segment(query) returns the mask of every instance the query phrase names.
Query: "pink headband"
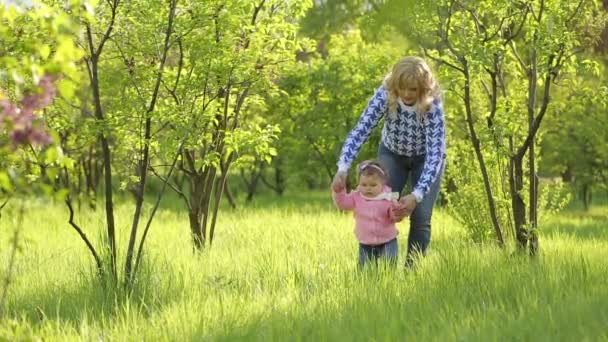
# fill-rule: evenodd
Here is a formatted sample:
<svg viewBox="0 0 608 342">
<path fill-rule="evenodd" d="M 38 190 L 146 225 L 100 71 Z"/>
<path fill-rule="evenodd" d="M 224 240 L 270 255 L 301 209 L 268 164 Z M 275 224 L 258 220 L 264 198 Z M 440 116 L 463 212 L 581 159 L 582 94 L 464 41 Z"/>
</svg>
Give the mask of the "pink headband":
<svg viewBox="0 0 608 342">
<path fill-rule="evenodd" d="M 360 164 L 359 169 L 359 173 L 360 173 L 369 167 L 372 167 L 376 169 L 384 176 L 385 174 L 384 170 L 379 166 L 371 162 L 364 162 Z"/>
</svg>

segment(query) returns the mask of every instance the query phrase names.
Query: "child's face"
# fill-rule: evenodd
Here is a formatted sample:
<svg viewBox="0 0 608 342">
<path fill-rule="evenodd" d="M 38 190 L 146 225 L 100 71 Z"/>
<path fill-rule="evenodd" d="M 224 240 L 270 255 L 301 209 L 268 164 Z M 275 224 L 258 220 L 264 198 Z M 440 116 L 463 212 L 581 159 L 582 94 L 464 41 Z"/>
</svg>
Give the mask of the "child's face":
<svg viewBox="0 0 608 342">
<path fill-rule="evenodd" d="M 376 174 L 372 174 L 366 175 L 360 175 L 358 188 L 360 193 L 367 197 L 374 197 L 378 195 L 382 192 L 384 185 L 384 180 L 380 176 Z"/>
<path fill-rule="evenodd" d="M 406 87 L 407 88 L 401 89 L 399 91 L 399 95 L 402 101 L 407 105 L 412 105 L 416 103 L 417 102 L 418 94 L 418 89 L 416 85 L 411 84 Z"/>
</svg>

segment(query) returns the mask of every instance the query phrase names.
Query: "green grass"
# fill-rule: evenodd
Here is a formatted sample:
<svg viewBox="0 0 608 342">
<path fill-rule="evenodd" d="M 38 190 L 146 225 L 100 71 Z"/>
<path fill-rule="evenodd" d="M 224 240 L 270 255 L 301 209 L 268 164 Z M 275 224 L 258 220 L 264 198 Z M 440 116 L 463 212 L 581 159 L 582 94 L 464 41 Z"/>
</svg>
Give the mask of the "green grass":
<svg viewBox="0 0 608 342">
<path fill-rule="evenodd" d="M 161 210 L 154 222 L 146 248 L 146 262 L 131 299 L 104 289 L 97 283 L 88 251 L 67 223 L 67 209 L 32 201 L 26 203 L 23 250 L 18 258 L 7 309 L 12 322 L 0 324 L 0 340 L 13 340 L 20 336 L 39 337 L 47 341 L 93 340 L 114 341 L 128 340 L 219 341 L 246 340 L 316 340 L 501 341 L 608 341 L 608 246 L 607 207 L 600 208 L 589 217 L 580 212 L 569 212 L 551 218 L 541 229 L 541 256 L 533 260 L 488 246 L 471 244 L 460 226 L 440 210 L 434 215 L 433 240 L 429 254 L 414 272 L 405 273 L 401 268 L 359 272 L 356 267 L 357 246 L 352 233 L 352 216 L 334 211 L 325 193 L 294 194 L 272 207 L 264 199 L 237 211 L 225 210 L 220 217 L 214 246 L 198 256 L 192 253 L 186 213 L 175 210 Z M 0 269 L 4 272 L 8 257 L 7 243 L 16 222 L 12 206 L 4 210 L 0 226 Z M 104 221 L 102 213 L 80 212 L 76 219 L 97 244 Z M 133 206 L 126 204 L 118 207 L 116 215 L 120 234 L 119 249 L 124 252 Z M 401 223 L 400 253 L 403 260 L 407 228 Z"/>
</svg>

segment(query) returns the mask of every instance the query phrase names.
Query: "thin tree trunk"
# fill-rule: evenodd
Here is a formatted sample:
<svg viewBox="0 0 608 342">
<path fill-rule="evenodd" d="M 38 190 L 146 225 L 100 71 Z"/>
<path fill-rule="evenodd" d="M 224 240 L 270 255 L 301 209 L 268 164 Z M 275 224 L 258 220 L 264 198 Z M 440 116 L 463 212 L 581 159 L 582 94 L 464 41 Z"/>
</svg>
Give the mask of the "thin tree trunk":
<svg viewBox="0 0 608 342">
<path fill-rule="evenodd" d="M 209 236 L 209 245 L 211 246 L 213 241 L 214 235 L 217 219 L 219 207 L 222 195 L 225 187 L 229 169 L 234 159 L 234 155 L 233 153 L 228 156 L 225 164 L 220 161 L 220 164 L 222 173 L 216 184 L 217 188 L 215 193 L 216 195 L 215 204 L 212 219 Z"/>
<path fill-rule="evenodd" d="M 247 202 L 251 202 L 257 190 L 261 177 L 263 170 L 263 166 L 258 167 L 261 163 L 259 164 L 254 164 L 253 169 L 252 168 L 249 178 L 242 168 L 240 172 L 242 180 L 245 184 L 247 192 L 246 199 Z"/>
<path fill-rule="evenodd" d="M 489 176 L 483 155 L 481 151 L 480 141 L 475 131 L 471 106 L 470 87 L 470 79 L 467 62 L 463 59 L 463 72 L 465 77 L 464 98 L 466 113 L 466 119 L 469 131 L 470 137 L 481 172 L 489 208 L 491 219 L 496 236 L 497 243 L 500 247 L 504 247 L 504 241 L 500 224 L 497 214 L 496 206 L 490 183 Z"/>
<path fill-rule="evenodd" d="M 590 207 L 590 202 L 591 194 L 590 187 L 588 184 L 584 184 L 582 188 L 581 195 L 585 211 L 588 211 Z"/>
<path fill-rule="evenodd" d="M 108 140 L 102 130 L 98 135 L 102 148 L 102 153 L 104 164 L 104 178 L 105 202 L 107 229 L 107 237 L 110 250 L 112 275 L 116 281 L 117 278 L 116 258 L 115 225 L 113 211 L 112 171 L 111 162 L 111 153 Z M 93 73 L 92 88 L 93 86 L 94 100 L 96 109 L 95 111 L 97 119 L 102 122 L 105 120 L 102 109 L 99 88 L 97 70 L 97 62 L 95 61 L 92 67 Z"/>
<path fill-rule="evenodd" d="M 236 209 L 237 207 L 235 199 L 230 189 L 229 183 L 227 178 L 225 182 L 224 192 L 226 195 L 226 197 L 232 209 Z"/>
<path fill-rule="evenodd" d="M 529 246 L 531 255 L 536 255 L 538 250 L 538 238 L 536 230 L 537 226 L 537 186 L 535 160 L 535 142 L 533 141 L 528 149 L 529 185 L 529 213 L 530 223 Z M 534 120 L 537 101 L 536 93 L 537 89 L 537 74 L 538 62 L 536 49 L 533 49 L 531 56 L 531 67 L 529 71 L 528 112 L 528 131 L 529 133 L 533 131 Z"/>
<path fill-rule="evenodd" d="M 163 54 L 158 68 L 158 72 L 156 81 L 150 103 L 145 113 L 146 118 L 145 121 L 143 156 L 139 163 L 139 181 L 136 193 L 136 204 L 127 251 L 125 266 L 125 285 L 130 285 L 133 280 L 131 274 L 133 263 L 132 261 L 134 252 L 135 241 L 137 236 L 137 232 L 145 195 L 145 187 L 147 178 L 149 162 L 149 142 L 151 138 L 151 113 L 154 111 L 159 92 L 166 60 L 168 54 L 174 19 L 177 0 L 173 0 L 170 4 L 167 27 L 164 44 Z"/>
<path fill-rule="evenodd" d="M 86 24 L 86 34 L 91 55 L 89 59 L 89 73 L 93 95 L 93 99 L 95 110 L 95 117 L 98 123 L 101 127 L 105 127 L 105 121 L 104 114 L 101 103 L 101 99 L 99 83 L 98 68 L 99 60 L 105 44 L 110 37 L 113 30 L 118 7 L 120 0 L 114 0 L 110 3 L 111 9 L 110 21 L 97 47 L 94 46 L 92 29 L 89 24 Z M 114 280 L 117 281 L 117 274 L 115 226 L 113 211 L 112 182 L 111 154 L 108 140 L 103 130 L 100 130 L 98 135 L 102 148 L 102 154 L 104 165 L 105 207 L 106 211 L 107 235 L 111 261 L 111 271 Z"/>
<path fill-rule="evenodd" d="M 156 213 L 165 190 L 169 182 L 172 173 L 175 168 L 178 159 L 181 154 L 185 140 L 185 138 L 181 143 L 179 148 L 174 158 L 171 166 L 168 172 L 168 175 L 164 178 L 162 187 L 158 195 L 155 203 L 151 213 L 145 226 L 143 234 L 140 240 L 134 267 L 132 273 L 133 279 L 137 273 L 142 259 L 144 243 L 145 243 L 152 221 Z"/>
<path fill-rule="evenodd" d="M 211 202 L 211 197 L 213 193 L 213 187 L 215 183 L 217 176 L 217 168 L 211 166 L 209 169 L 207 178 L 204 184 L 203 195 L 201 199 L 202 200 L 201 205 L 203 215 L 201 225 L 202 223 L 201 229 L 203 236 L 203 241 L 206 242 L 207 236 L 207 227 Z"/>
<path fill-rule="evenodd" d="M 272 184 L 265 178 L 263 174 L 261 175 L 261 179 L 264 184 L 275 192 L 277 195 L 282 196 L 285 190 L 285 181 L 281 167 L 280 166 L 281 164 L 277 159 L 277 163 L 275 163 L 274 172 L 274 184 Z"/>
</svg>

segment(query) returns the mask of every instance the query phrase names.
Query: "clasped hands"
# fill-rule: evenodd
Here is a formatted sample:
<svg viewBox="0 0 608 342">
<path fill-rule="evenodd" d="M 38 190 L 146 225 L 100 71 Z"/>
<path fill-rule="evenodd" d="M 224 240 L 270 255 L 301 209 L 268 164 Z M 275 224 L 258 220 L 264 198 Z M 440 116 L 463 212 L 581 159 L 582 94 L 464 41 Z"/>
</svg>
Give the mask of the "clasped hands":
<svg viewBox="0 0 608 342">
<path fill-rule="evenodd" d="M 410 216 L 416 207 L 417 204 L 415 196 L 413 194 L 409 194 L 398 199 L 400 200 L 394 202 L 391 209 L 392 215 L 398 223 L 404 219 L 404 218 Z M 347 173 L 343 171 L 338 171 L 335 175 L 332 184 L 332 188 L 334 192 L 340 192 L 345 190 L 346 186 L 346 179 Z"/>
</svg>

